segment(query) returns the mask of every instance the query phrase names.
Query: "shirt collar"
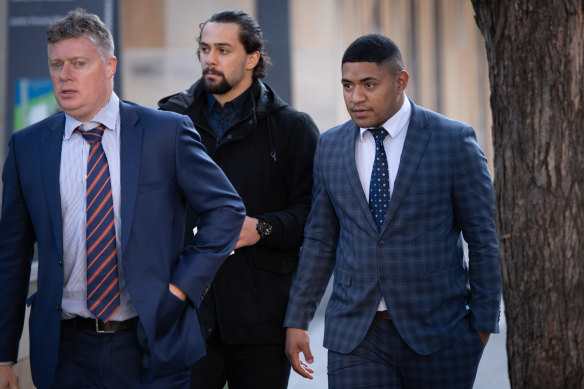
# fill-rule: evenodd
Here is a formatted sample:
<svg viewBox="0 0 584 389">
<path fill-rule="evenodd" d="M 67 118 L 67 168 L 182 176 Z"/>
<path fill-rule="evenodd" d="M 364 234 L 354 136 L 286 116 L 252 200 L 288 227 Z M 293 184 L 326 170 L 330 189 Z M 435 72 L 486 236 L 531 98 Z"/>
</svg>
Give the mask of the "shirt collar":
<svg viewBox="0 0 584 389">
<path fill-rule="evenodd" d="M 208 113 L 211 113 L 214 108 L 215 108 L 215 104 L 219 105 L 219 104 L 215 98 L 211 93 L 206 93 L 208 108 Z"/>
<path fill-rule="evenodd" d="M 404 100 L 402 105 L 398 111 L 384 123 L 382 127 L 388 132 L 392 139 L 395 139 L 405 128 L 406 123 L 408 122 L 411 114 L 411 104 L 404 92 Z M 360 141 L 364 140 L 363 138 L 366 131 L 371 128 L 360 128 Z"/>
<path fill-rule="evenodd" d="M 250 94 L 251 86 L 234 99 L 229 102 L 226 102 L 223 107 L 222 107 L 211 93 L 206 93 L 207 97 L 208 109 L 208 114 L 217 106 L 219 110 L 226 108 L 229 105 L 239 115 L 244 111 L 245 105 Z"/>
<path fill-rule="evenodd" d="M 66 113 L 64 139 L 69 139 L 76 128 L 80 126 L 85 129 L 91 129 L 96 127 L 100 124 L 103 124 L 108 130 L 117 131 L 117 125 L 119 117 L 119 98 L 113 91 L 108 102 L 98 113 L 97 113 L 93 119 L 85 123 L 78 120 L 67 114 Z"/>
</svg>

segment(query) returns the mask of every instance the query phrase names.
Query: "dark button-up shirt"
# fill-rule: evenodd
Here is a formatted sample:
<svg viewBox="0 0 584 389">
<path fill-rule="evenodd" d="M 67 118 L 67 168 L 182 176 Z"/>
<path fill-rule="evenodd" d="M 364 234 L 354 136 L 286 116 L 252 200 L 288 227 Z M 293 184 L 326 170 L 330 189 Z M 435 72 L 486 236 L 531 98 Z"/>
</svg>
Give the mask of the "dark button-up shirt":
<svg viewBox="0 0 584 389">
<path fill-rule="evenodd" d="M 245 106 L 250 94 L 250 87 L 246 91 L 231 101 L 225 103 L 223 107 L 221 105 L 214 97 L 211 93 L 207 93 L 208 111 L 208 122 L 212 129 L 218 139 L 221 139 L 227 130 L 239 121 L 241 116 L 244 112 Z"/>
</svg>

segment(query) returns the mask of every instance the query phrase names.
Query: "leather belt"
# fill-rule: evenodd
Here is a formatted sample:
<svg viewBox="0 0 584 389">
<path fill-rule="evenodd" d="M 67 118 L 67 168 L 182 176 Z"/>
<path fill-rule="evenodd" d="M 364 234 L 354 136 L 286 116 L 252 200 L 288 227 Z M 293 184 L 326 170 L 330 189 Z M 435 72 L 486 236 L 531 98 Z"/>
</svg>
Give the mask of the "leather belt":
<svg viewBox="0 0 584 389">
<path fill-rule="evenodd" d="M 378 311 L 376 312 L 376 316 L 383 319 L 391 320 L 391 318 L 388 311 L 386 310 L 382 311 Z"/>
<path fill-rule="evenodd" d="M 137 328 L 138 316 L 124 321 L 109 321 L 105 323 L 97 319 L 85 318 L 77 316 L 71 319 L 63 320 L 62 324 L 71 326 L 75 328 L 98 333 L 114 333 L 124 331 L 133 330 Z"/>
</svg>

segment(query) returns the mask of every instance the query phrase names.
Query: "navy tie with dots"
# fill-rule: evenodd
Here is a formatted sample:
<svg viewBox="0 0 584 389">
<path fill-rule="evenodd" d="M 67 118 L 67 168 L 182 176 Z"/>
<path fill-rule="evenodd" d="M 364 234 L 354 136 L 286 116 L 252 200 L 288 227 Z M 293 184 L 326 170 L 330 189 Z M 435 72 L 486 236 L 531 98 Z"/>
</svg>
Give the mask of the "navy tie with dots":
<svg viewBox="0 0 584 389">
<path fill-rule="evenodd" d="M 100 321 L 107 322 L 113 316 L 120 306 L 118 268 L 112 194 L 110 179 L 109 166 L 101 141 L 105 128 L 101 125 L 93 129 L 83 132 L 78 129 L 74 130 L 80 133 L 90 146 L 87 168 L 86 212 L 87 216 L 86 229 L 87 271 L 87 307 Z"/>
<path fill-rule="evenodd" d="M 389 176 L 388 164 L 383 142 L 388 133 L 383 127 L 373 129 L 369 129 L 375 140 L 376 149 L 371 178 L 369 192 L 369 205 L 379 230 L 381 230 L 383 223 L 389 204 L 390 197 Z"/>
</svg>

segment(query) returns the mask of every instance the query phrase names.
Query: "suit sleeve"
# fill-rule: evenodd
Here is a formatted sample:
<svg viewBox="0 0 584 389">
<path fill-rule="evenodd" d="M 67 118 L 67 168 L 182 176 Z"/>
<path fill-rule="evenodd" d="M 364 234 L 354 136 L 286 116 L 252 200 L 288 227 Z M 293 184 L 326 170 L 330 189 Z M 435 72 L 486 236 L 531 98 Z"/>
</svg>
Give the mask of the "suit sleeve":
<svg viewBox="0 0 584 389">
<path fill-rule="evenodd" d="M 286 168 L 284 177 L 288 193 L 288 208 L 276 212 L 272 212 L 259 215 L 251 215 L 267 221 L 273 226 L 272 234 L 266 240 L 262 240 L 257 244 L 280 250 L 295 248 L 301 245 L 303 236 L 303 231 L 310 208 L 313 181 L 312 172 L 314 155 L 318 136 L 318 129 L 310 117 L 303 113 L 297 113 L 297 119 L 292 126 L 292 133 L 285 157 Z"/>
<path fill-rule="evenodd" d="M 2 210 L 0 218 L 0 285 L 0 353 L 0 361 L 5 362 L 11 361 L 16 362 L 19 342 L 24 321 L 24 315 L 25 303 L 29 280 L 31 262 L 34 251 L 35 236 L 31 220 L 22 195 L 18 173 L 18 168 L 16 160 L 15 139 L 14 133 L 10 138 L 8 156 L 4 166 L 2 179 L 3 183 Z"/>
<path fill-rule="evenodd" d="M 198 231 L 191 244 L 185 247 L 171 276 L 171 282 L 183 290 L 194 304 L 198 308 L 217 270 L 235 247 L 245 216 L 245 209 L 239 196 L 223 172 L 208 156 L 189 118 L 184 116 L 179 125 L 176 142 L 176 159 L 177 181 L 189 204 L 198 215 Z"/>
<path fill-rule="evenodd" d="M 501 298 L 501 284 L 498 257 L 498 243 L 496 234 L 495 223 L 494 191 L 485 156 L 478 146 L 474 132 L 471 127 L 465 127 L 455 154 L 457 168 L 454 178 L 453 196 L 455 219 L 462 231 L 464 239 L 468 243 L 469 261 L 470 299 L 469 303 L 472 329 L 496 334 L 499 330 L 498 326 Z"/>
<path fill-rule="evenodd" d="M 318 140 L 314 163 L 314 185 L 312 195 L 312 204 L 305 229 L 303 245 L 301 249 L 298 268 L 291 288 L 284 327 L 307 329 L 310 322 L 324 293 L 335 264 L 337 243 L 339 235 L 339 221 L 327 191 L 321 168 L 322 153 L 327 149 L 323 144 L 323 135 Z"/>
</svg>

